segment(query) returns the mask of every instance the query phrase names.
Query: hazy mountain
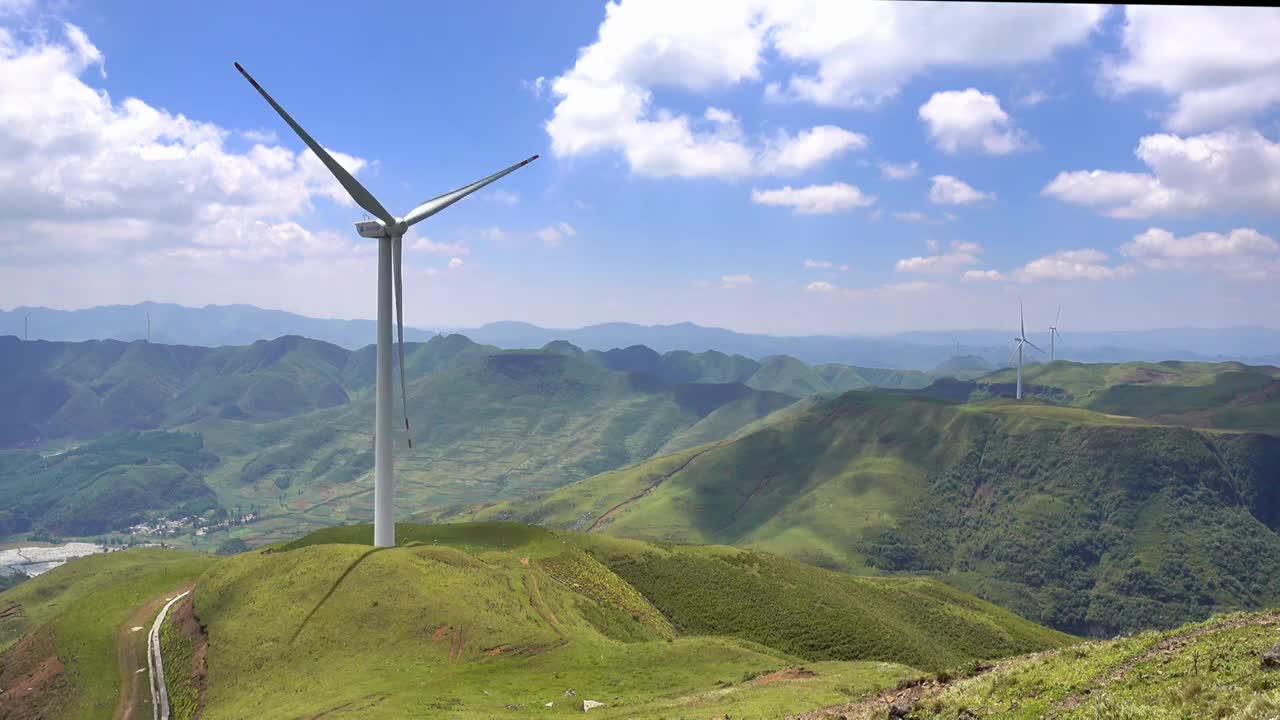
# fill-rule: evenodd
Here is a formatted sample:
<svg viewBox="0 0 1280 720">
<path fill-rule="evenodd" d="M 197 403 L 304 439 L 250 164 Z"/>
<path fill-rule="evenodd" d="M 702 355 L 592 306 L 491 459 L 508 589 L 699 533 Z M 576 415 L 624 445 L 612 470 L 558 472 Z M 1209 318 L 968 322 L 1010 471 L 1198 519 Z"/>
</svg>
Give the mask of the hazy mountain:
<svg viewBox="0 0 1280 720">
<path fill-rule="evenodd" d="M 22 339 L 26 320 L 29 340 L 79 341 L 101 339 L 129 341 L 147 339 L 147 316 L 150 315 L 150 340 L 157 343 L 205 346 L 248 345 L 258 340 L 268 340 L 287 335 L 298 335 L 353 349 L 376 342 L 376 323 L 371 320 L 317 319 L 283 311 L 262 309 L 251 305 L 209 305 L 197 308 L 165 303 L 105 306 L 69 311 L 38 307 L 19 307 L 9 311 L 0 311 L 0 335 L 10 334 Z M 405 341 L 424 341 L 435 333 L 406 326 Z"/>
<path fill-rule="evenodd" d="M 758 360 L 784 354 L 812 365 L 831 363 L 880 368 L 931 370 L 956 355 L 975 355 L 995 367 L 1009 365 L 1012 330 L 919 331 L 879 336 L 779 336 L 745 333 L 686 322 L 653 326 L 616 322 L 571 329 L 545 328 L 522 322 L 502 321 L 475 328 L 450 328 L 478 342 L 508 349 L 535 348 L 562 339 L 584 350 L 606 351 L 643 345 L 659 353 L 681 350 L 697 353 L 711 350 Z M 241 345 L 285 335 L 300 335 L 353 349 L 374 343 L 376 324 L 370 320 L 319 319 L 246 305 L 188 307 L 170 304 L 143 303 L 125 306 L 107 306 L 71 311 L 21 307 L 0 313 L 0 333 L 23 337 L 23 319 L 30 312 L 30 339 L 75 341 L 93 339 L 133 340 L 146 338 L 147 312 L 151 312 L 151 341 L 202 346 Z M 1280 329 L 1241 327 L 1220 329 L 1184 328 L 1114 332 L 1078 332 L 1070 330 L 1058 340 L 1057 357 L 1085 362 L 1233 360 L 1258 364 L 1280 362 Z M 406 328 L 406 341 L 423 341 L 435 333 L 427 329 Z M 1028 337 L 1048 351 L 1048 334 L 1033 328 Z M 1030 361 L 1048 359 L 1032 352 Z"/>
<path fill-rule="evenodd" d="M 536 347 L 560 339 L 587 350 L 605 351 L 640 344 L 660 353 L 676 350 L 699 352 L 709 350 L 756 359 L 785 354 L 810 364 L 838 363 L 866 367 L 930 370 L 958 355 L 975 356 L 994 367 L 1009 366 L 1013 330 L 983 330 L 916 332 L 882 336 L 778 336 L 744 333 L 686 323 L 647 326 L 627 323 L 609 323 L 574 329 L 547 329 L 525 323 L 501 322 L 457 331 L 479 342 L 505 347 Z M 1182 328 L 1128 332 L 1073 332 L 1058 340 L 1056 357 L 1086 362 L 1158 361 L 1162 360 L 1272 362 L 1280 353 L 1280 329 L 1246 328 L 1214 329 Z M 1048 351 L 1050 343 L 1046 332 L 1029 331 L 1028 338 Z M 1032 353 L 1031 360 L 1049 359 Z"/>
</svg>

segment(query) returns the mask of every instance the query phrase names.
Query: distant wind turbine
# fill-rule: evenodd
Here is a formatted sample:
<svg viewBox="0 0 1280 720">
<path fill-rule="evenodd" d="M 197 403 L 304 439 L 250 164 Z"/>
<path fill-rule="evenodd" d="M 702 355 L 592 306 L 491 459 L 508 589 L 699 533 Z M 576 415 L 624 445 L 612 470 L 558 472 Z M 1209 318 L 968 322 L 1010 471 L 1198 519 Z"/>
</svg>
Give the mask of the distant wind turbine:
<svg viewBox="0 0 1280 720">
<path fill-rule="evenodd" d="M 1021 400 L 1022 395 L 1023 346 L 1027 345 L 1043 353 L 1041 349 L 1025 337 L 1025 323 L 1023 313 L 1022 303 L 1020 299 L 1020 335 L 1013 340 L 1017 343 L 1015 351 L 1017 356 L 1017 374 L 1016 399 Z"/>
<path fill-rule="evenodd" d="M 30 315 L 30 312 L 27 312 L 24 316 L 24 341 L 29 340 L 29 332 L 28 323 Z"/>
<path fill-rule="evenodd" d="M 1055 318 L 1054 324 L 1049 328 L 1051 333 L 1051 353 L 1050 351 L 1051 362 L 1056 359 L 1056 337 L 1060 335 L 1058 328 L 1061 310 L 1061 306 L 1059 306 Z"/>
<path fill-rule="evenodd" d="M 537 159 L 537 154 L 501 171 L 453 191 L 423 202 L 400 218 L 393 217 L 381 203 L 304 130 L 238 63 L 234 66 L 262 96 L 330 171 L 358 206 L 377 219 L 355 223 L 359 236 L 379 239 L 377 299 L 378 313 L 377 319 L 376 390 L 375 398 L 374 543 L 377 547 L 394 547 L 393 468 L 391 434 L 392 387 L 391 374 L 391 331 L 392 297 L 394 293 L 399 345 L 400 381 L 405 412 L 405 428 L 409 430 L 404 372 L 403 315 L 401 264 L 403 235 L 411 226 L 441 211 L 465 197 Z"/>
</svg>

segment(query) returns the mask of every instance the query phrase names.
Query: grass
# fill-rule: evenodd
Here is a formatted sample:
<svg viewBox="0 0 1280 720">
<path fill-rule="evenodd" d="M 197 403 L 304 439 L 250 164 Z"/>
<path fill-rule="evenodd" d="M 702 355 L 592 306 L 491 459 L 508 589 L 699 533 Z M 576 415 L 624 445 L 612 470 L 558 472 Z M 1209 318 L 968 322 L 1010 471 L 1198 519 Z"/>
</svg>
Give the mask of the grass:
<svg viewBox="0 0 1280 720">
<path fill-rule="evenodd" d="M 185 585 L 214 563 L 214 558 L 181 551 L 141 548 L 75 559 L 0 595 L 0 604 L 16 604 L 23 609 L 16 621 L 0 621 L 0 651 L 9 648 L 25 633 L 41 630 L 52 632 L 58 657 L 64 662 L 71 689 L 62 700 L 61 718 L 100 718 L 112 714 L 119 692 L 119 677 L 114 648 L 117 631 L 133 609 L 159 595 Z"/>
<path fill-rule="evenodd" d="M 179 627 L 175 613 L 171 612 L 162 625 L 160 635 L 161 652 L 166 672 L 166 683 L 172 720 L 195 720 L 199 709 L 198 690 L 192 677 L 193 657 L 195 648 L 193 639 Z"/>
<path fill-rule="evenodd" d="M 660 542 L 731 545 L 766 550 L 815 565 L 860 574 L 932 574 L 1037 621 L 1076 634 L 1109 634 L 1151 627 L 1170 627 L 1227 610 L 1266 607 L 1280 602 L 1280 590 L 1258 580 L 1280 574 L 1280 492 L 1270 480 L 1280 469 L 1280 439 L 1269 435 L 1203 431 L 1042 402 L 995 400 L 963 404 L 907 394 L 852 392 L 836 398 L 810 401 L 800 410 L 789 408 L 749 432 L 596 476 L 533 498 L 465 511 L 459 518 L 514 520 Z"/>
<path fill-rule="evenodd" d="M 381 718 L 414 716 L 489 717 L 511 713 L 510 707 L 557 716 L 580 713 L 583 698 L 604 702 L 600 717 L 767 717 L 847 700 L 921 674 L 900 660 L 899 643 L 912 647 L 922 663 L 1003 654 L 1061 644 L 1065 638 L 932 581 L 860 580 L 763 555 L 724 548 L 675 548 L 506 523 L 398 526 L 396 548 L 372 550 L 369 526 L 327 529 L 292 542 L 221 559 L 198 580 L 194 609 L 209 632 L 209 671 L 204 718 L 307 716 Z M 765 615 L 794 615 L 798 621 L 773 632 L 729 630 L 689 622 L 688 601 L 672 604 L 680 588 L 714 579 L 701 570 L 680 565 L 680 558 L 702 559 L 754 584 L 737 594 L 719 579 L 701 599 L 721 618 L 737 614 L 758 626 Z M 833 622 L 806 626 L 803 610 L 831 604 Z M 677 572 L 636 574 L 654 555 L 676 561 L 645 566 Z M 743 615 L 752 596 L 773 604 Z M 822 635 L 830 636 L 827 651 L 805 644 Z M 865 639 L 861 646 L 840 649 L 851 633 Z M 911 615 L 927 619 L 927 629 L 910 630 Z M 923 637 L 932 634 L 937 654 L 924 651 Z M 769 674 L 802 667 L 808 670 L 782 677 Z M 734 558 L 752 558 L 752 567 Z"/>
<path fill-rule="evenodd" d="M 1260 668 L 1259 655 L 1274 643 L 1274 615 L 1228 615 L 1166 632 L 1150 632 L 1113 641 L 1087 643 L 1053 655 L 1017 661 L 995 672 L 957 683 L 939 697 L 923 704 L 916 712 L 920 718 L 955 718 L 963 709 L 979 717 L 1040 718 L 1053 709 L 1060 718 L 1150 718 L 1173 720 L 1183 718 L 1219 718 L 1262 720 L 1280 713 L 1280 679 Z"/>
</svg>

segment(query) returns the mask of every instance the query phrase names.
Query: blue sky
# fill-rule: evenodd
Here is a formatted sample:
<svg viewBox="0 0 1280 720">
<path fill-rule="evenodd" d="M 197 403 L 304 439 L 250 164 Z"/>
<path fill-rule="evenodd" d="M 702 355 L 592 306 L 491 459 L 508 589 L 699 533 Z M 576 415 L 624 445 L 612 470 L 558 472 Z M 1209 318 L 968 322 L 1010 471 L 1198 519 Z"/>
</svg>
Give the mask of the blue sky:
<svg viewBox="0 0 1280 720">
<path fill-rule="evenodd" d="M 612 320 L 657 323 L 686 321 L 782 335 L 1013 326 L 1019 296 L 1034 326 L 1063 304 L 1063 331 L 1280 323 L 1280 11 L 1274 9 L 895 4 L 756 0 L 699 6 L 676 2 L 452 4 L 219 3 L 185 4 L 0 1 L 0 154 L 17 158 L 0 177 L 5 229 L 0 231 L 0 306 L 76 307 L 155 300 L 195 305 L 243 302 L 320 316 L 373 317 L 374 245 L 351 232 L 361 214 L 232 66 L 238 60 L 394 213 L 538 152 L 542 159 L 416 227 L 407 242 L 406 320 L 427 328 L 517 319 L 560 328 Z"/>
</svg>

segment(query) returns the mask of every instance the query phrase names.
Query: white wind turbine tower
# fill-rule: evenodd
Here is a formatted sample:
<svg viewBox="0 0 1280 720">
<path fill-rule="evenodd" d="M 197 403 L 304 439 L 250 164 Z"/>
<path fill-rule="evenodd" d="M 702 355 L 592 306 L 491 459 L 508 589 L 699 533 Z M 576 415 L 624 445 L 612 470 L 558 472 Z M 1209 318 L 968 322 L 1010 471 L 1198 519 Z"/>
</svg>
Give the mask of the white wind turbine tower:
<svg viewBox="0 0 1280 720">
<path fill-rule="evenodd" d="M 375 407 L 375 456 L 374 543 L 377 548 L 395 546 L 391 428 L 392 393 L 391 370 L 391 321 L 393 292 L 398 329 L 402 401 L 405 405 L 405 427 L 408 432 L 407 399 L 404 381 L 401 261 L 403 236 L 411 226 L 437 213 L 472 193 L 537 159 L 536 155 L 473 183 L 421 203 L 400 219 L 392 216 L 376 198 L 326 152 L 239 64 L 234 65 L 330 171 L 358 206 L 378 219 L 355 223 L 359 236 L 378 239 L 377 336 Z"/>
<path fill-rule="evenodd" d="M 1025 322 L 1023 316 L 1022 302 L 1020 300 L 1020 335 L 1013 340 L 1017 343 L 1015 352 L 1017 356 L 1017 372 L 1016 399 L 1022 400 L 1022 385 L 1023 351 L 1024 345 L 1027 345 L 1043 353 L 1041 349 L 1025 337 Z"/>
<path fill-rule="evenodd" d="M 1054 324 L 1049 328 L 1051 333 L 1051 349 L 1050 354 L 1051 362 L 1056 359 L 1056 337 L 1060 335 L 1058 327 L 1060 317 L 1061 307 L 1059 305 Z"/>
</svg>

